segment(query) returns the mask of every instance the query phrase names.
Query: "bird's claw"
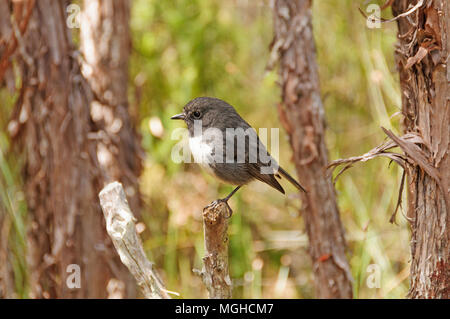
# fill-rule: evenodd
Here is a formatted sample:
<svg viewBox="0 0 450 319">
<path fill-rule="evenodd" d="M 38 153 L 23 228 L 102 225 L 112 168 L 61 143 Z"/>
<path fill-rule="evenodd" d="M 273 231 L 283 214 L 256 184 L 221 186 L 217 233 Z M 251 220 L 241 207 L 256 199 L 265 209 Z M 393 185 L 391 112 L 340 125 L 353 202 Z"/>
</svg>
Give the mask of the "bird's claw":
<svg viewBox="0 0 450 319">
<path fill-rule="evenodd" d="M 228 219 L 232 217 L 233 211 L 229 205 L 227 199 L 217 199 L 219 200 L 215 200 L 212 204 L 214 206 L 219 205 L 217 204 L 223 203 L 225 204 L 226 212 L 228 214 L 224 215 L 224 218 Z"/>
</svg>

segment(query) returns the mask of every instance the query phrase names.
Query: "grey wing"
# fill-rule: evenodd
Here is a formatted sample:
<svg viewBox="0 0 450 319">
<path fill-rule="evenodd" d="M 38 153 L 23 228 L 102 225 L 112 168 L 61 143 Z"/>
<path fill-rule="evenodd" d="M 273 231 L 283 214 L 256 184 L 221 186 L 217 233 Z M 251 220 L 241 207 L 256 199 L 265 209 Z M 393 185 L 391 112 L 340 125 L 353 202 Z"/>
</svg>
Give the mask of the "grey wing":
<svg viewBox="0 0 450 319">
<path fill-rule="evenodd" d="M 271 186 L 279 191 L 284 194 L 286 193 L 283 188 L 279 183 L 275 177 L 276 176 L 280 177 L 277 173 L 278 169 L 278 164 L 275 159 L 271 156 L 264 145 L 259 138 L 255 131 L 252 129 L 253 133 L 249 133 L 246 143 L 248 143 L 246 158 L 249 164 L 247 167 L 248 169 L 248 173 L 254 178 L 267 184 Z"/>
<path fill-rule="evenodd" d="M 279 191 L 284 194 L 285 194 L 285 192 L 283 188 L 276 179 L 274 174 L 265 174 L 261 173 L 261 167 L 257 164 L 252 164 L 248 166 L 248 173 L 256 179 L 261 181 L 271 186 Z"/>
<path fill-rule="evenodd" d="M 223 164 L 216 163 L 216 167 L 222 169 L 215 174 L 219 175 L 226 170 L 228 176 L 218 176 L 224 179 L 232 174 L 235 182 L 247 182 L 252 179 L 256 179 L 265 183 L 273 187 L 284 194 L 285 192 L 276 179 L 278 168 L 278 164 L 268 152 L 256 133 L 256 131 L 244 122 L 241 127 L 236 128 L 226 129 L 224 137 L 224 143 L 225 147 L 223 157 Z"/>
</svg>

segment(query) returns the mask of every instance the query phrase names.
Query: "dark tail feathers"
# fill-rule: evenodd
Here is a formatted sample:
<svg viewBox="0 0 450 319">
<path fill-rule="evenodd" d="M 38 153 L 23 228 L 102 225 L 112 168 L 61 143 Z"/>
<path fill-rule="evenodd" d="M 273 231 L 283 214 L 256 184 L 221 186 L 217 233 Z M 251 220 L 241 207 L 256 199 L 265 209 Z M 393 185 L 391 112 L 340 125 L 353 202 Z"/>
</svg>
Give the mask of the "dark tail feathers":
<svg viewBox="0 0 450 319">
<path fill-rule="evenodd" d="M 306 193 L 308 193 L 307 192 L 303 186 L 299 183 L 292 177 L 280 166 L 278 168 L 278 173 L 279 173 L 284 177 L 292 184 L 297 188 L 302 191 Z"/>
</svg>

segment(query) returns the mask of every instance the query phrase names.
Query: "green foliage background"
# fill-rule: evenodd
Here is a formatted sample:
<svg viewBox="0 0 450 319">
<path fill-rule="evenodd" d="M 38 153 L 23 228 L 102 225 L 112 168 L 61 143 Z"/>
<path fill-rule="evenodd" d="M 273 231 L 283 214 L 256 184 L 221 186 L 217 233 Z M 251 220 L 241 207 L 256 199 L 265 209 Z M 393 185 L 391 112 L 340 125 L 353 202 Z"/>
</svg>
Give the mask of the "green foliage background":
<svg viewBox="0 0 450 319">
<path fill-rule="evenodd" d="M 184 125 L 169 119 L 171 115 L 178 113 L 189 100 L 198 96 L 214 96 L 228 101 L 255 127 L 280 127 L 280 163 L 290 172 L 295 173 L 287 137 L 278 120 L 276 106 L 280 99 L 276 71 L 266 71 L 272 32 L 272 12 L 267 0 L 184 0 L 164 1 L 134 0 L 131 24 L 133 44 L 130 72 L 130 105 L 132 114 L 138 121 L 143 145 L 147 154 L 141 184 L 145 205 L 141 215 L 145 230 L 142 234 L 146 250 L 162 273 L 169 290 L 176 291 L 184 298 L 203 298 L 207 295 L 199 278 L 192 273 L 192 268 L 200 268 L 203 251 L 201 212 L 205 205 L 232 190 L 229 186 L 221 185 L 192 164 L 178 164 L 170 160 L 172 148 L 178 141 L 171 138 L 173 130 Z M 323 99 L 327 118 L 327 141 L 331 160 L 362 154 L 384 141 L 380 125 L 399 132 L 400 95 L 393 56 L 396 31 L 396 24 L 383 24 L 381 29 L 368 29 L 358 7 L 362 2 L 347 0 L 313 1 L 313 18 Z M 237 193 L 230 204 L 235 210 L 230 227 L 230 263 L 235 298 L 313 298 L 313 282 L 311 264 L 307 251 L 308 243 L 299 209 L 301 205 L 295 190 L 285 183 L 289 195 L 285 197 L 262 183 L 252 183 Z M 408 290 L 409 260 L 409 234 L 406 219 L 399 214 L 396 226 L 388 223 L 397 199 L 401 171 L 386 160 L 381 159 L 356 166 L 342 175 L 336 185 L 354 281 L 354 298 L 403 298 Z M 9 257 L 15 274 L 14 281 L 18 297 L 27 297 L 27 275 L 25 259 L 26 210 L 20 177 L 20 161 L 8 153 L 7 120 L 14 98 L 4 91 L 0 91 L 1 106 L 0 111 L 0 191 L 1 199 L 0 211 L 9 221 L 7 229 L 2 230 L 2 244 L 9 244 Z M 380 271 L 380 288 L 369 288 L 373 268 Z"/>
</svg>

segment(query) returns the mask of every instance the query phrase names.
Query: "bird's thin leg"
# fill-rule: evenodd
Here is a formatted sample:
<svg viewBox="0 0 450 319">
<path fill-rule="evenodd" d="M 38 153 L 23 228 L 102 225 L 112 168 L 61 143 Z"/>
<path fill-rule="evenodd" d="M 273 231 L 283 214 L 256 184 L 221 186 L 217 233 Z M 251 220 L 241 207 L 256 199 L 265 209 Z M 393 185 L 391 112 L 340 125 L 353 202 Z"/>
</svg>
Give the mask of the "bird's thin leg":
<svg viewBox="0 0 450 319">
<path fill-rule="evenodd" d="M 228 203 L 228 200 L 240 189 L 242 185 L 240 185 L 236 187 L 229 195 L 222 199 L 218 200 L 219 201 L 225 203 L 226 205 L 227 210 L 228 214 L 226 217 L 226 218 L 230 218 L 231 217 L 233 212 L 231 208 Z"/>
<path fill-rule="evenodd" d="M 223 201 L 227 202 L 241 187 L 243 185 L 240 185 L 236 187 L 228 196 L 223 199 Z"/>
</svg>

